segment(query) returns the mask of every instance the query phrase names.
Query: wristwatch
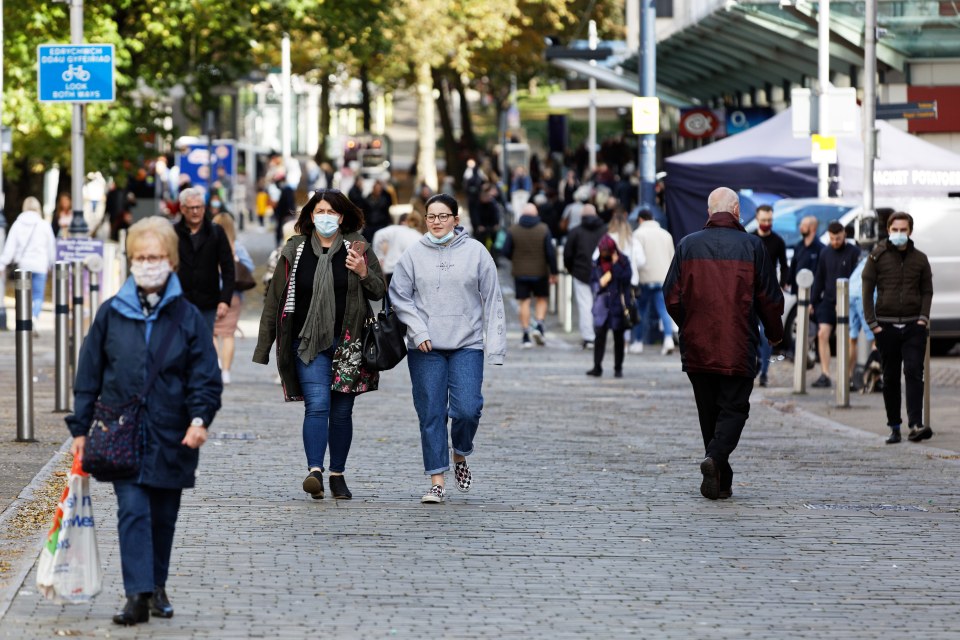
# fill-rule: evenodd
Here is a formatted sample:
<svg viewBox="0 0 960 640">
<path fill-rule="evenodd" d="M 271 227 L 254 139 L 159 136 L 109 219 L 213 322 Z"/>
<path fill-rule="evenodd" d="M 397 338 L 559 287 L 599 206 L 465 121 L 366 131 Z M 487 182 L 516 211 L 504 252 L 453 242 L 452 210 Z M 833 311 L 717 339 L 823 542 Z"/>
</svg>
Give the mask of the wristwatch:
<svg viewBox="0 0 960 640">
<path fill-rule="evenodd" d="M 196 418 L 193 418 L 190 424 L 191 427 L 203 427 L 205 423 L 203 419 L 199 417 L 194 417 Z"/>
</svg>

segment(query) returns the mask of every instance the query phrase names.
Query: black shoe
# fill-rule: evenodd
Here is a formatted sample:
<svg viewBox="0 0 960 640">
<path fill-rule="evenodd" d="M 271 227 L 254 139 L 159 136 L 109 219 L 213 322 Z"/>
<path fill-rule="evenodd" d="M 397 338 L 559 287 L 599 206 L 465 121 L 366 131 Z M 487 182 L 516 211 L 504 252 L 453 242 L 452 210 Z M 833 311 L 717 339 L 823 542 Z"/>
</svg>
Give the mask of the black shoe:
<svg viewBox="0 0 960 640">
<path fill-rule="evenodd" d="M 594 342 L 585 340 L 582 343 L 582 350 L 586 350 L 593 349 L 594 347 Z"/>
<path fill-rule="evenodd" d="M 312 498 L 318 500 L 324 498 L 324 493 L 322 475 L 322 471 L 311 471 L 303 482 L 302 486 L 304 491 L 310 494 Z"/>
<path fill-rule="evenodd" d="M 929 439 L 933 434 L 932 430 L 929 426 L 917 427 L 915 426 L 910 429 L 908 436 L 909 441 L 918 442 L 925 439 Z"/>
<path fill-rule="evenodd" d="M 595 367 L 593 369 L 586 371 L 586 375 L 594 377 L 601 377 L 602 375 L 602 369 Z"/>
<path fill-rule="evenodd" d="M 622 370 L 618 369 L 614 371 L 614 377 L 617 378 L 621 378 L 623 377 L 623 373 Z"/>
<path fill-rule="evenodd" d="M 901 437 L 901 433 L 899 429 L 892 430 L 889 437 L 885 441 L 886 444 L 893 444 L 900 443 L 902 439 Z"/>
<path fill-rule="evenodd" d="M 706 457 L 700 464 L 700 469 L 703 476 L 703 480 L 700 489 L 702 495 L 707 498 L 713 500 L 717 500 L 720 496 L 720 489 L 719 468 L 716 462 L 710 457 Z"/>
<path fill-rule="evenodd" d="M 761 374 L 759 378 L 759 386 L 762 387 L 767 387 L 768 385 L 768 379 L 767 375 Z"/>
<path fill-rule="evenodd" d="M 817 380 L 813 382 L 811 386 L 814 388 L 830 388 L 832 385 L 831 379 L 824 374 L 821 374 Z"/>
<path fill-rule="evenodd" d="M 164 587 L 156 587 L 154 592 L 151 597 L 149 603 L 150 612 L 152 616 L 163 618 L 173 618 L 174 610 L 165 592 Z"/>
<path fill-rule="evenodd" d="M 352 499 L 352 494 L 348 488 L 343 475 L 331 475 L 329 477 L 329 487 L 333 498 L 338 499 Z"/>
<path fill-rule="evenodd" d="M 112 619 L 115 624 L 126 626 L 130 626 L 149 621 L 149 600 L 153 594 L 149 593 L 141 593 L 134 596 L 128 596 L 125 606 L 121 611 L 114 615 Z"/>
<path fill-rule="evenodd" d="M 732 497 L 732 487 L 728 487 L 720 490 L 719 489 L 718 496 L 719 499 L 728 499 Z"/>
</svg>

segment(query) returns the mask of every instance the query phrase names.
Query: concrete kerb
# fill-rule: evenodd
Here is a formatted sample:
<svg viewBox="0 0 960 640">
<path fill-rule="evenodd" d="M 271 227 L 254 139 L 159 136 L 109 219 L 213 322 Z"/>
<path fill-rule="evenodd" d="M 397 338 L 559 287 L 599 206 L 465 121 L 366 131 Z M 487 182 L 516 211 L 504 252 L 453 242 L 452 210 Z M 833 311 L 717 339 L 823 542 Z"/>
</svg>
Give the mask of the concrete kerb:
<svg viewBox="0 0 960 640">
<path fill-rule="evenodd" d="M 865 440 L 876 441 L 877 437 L 875 433 L 839 422 L 822 416 L 803 408 L 786 396 L 769 396 L 755 393 L 752 400 L 765 404 L 782 413 L 788 413 L 802 417 L 810 426 L 818 426 L 849 435 Z M 926 446 L 915 443 L 910 443 L 906 450 L 916 453 L 920 453 L 930 458 L 936 458 L 960 462 L 960 453 L 949 449 Z"/>
<path fill-rule="evenodd" d="M 11 571 L 12 577 L 5 586 L 0 586 L 0 621 L 4 617 L 24 581 L 38 559 L 42 546 L 43 540 L 47 534 L 47 528 L 43 527 L 33 538 L 25 541 L 28 550 L 17 558 Z M 17 497 L 0 515 L 0 531 L 8 531 L 12 520 L 15 518 L 20 508 L 35 498 L 36 491 L 52 478 L 58 464 L 64 456 L 68 454 L 72 438 L 68 438 L 58 450 Z"/>
</svg>

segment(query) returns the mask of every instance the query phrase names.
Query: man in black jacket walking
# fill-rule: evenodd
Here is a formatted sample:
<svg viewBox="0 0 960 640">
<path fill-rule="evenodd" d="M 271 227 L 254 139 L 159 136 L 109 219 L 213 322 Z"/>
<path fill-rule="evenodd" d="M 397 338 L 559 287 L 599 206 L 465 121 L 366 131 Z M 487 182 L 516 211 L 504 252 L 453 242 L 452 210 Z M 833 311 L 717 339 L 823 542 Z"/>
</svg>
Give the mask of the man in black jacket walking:
<svg viewBox="0 0 960 640">
<path fill-rule="evenodd" d="M 208 326 L 211 337 L 216 319 L 221 318 L 227 313 L 234 292 L 235 274 L 233 252 L 228 239 L 221 227 L 206 219 L 203 191 L 198 188 L 188 188 L 180 192 L 179 196 L 182 219 L 174 226 L 179 238 L 179 254 L 180 262 L 178 273 L 185 297 L 200 310 Z"/>
<path fill-rule="evenodd" d="M 785 242 L 779 235 L 772 230 L 773 210 L 770 205 L 760 205 L 756 211 L 757 229 L 755 233 L 762 241 L 771 266 L 771 273 L 776 275 L 779 264 L 779 282 L 781 289 L 785 289 L 788 270 Z M 762 387 L 766 387 L 768 382 L 768 370 L 773 349 L 766 337 L 762 322 L 760 326 L 760 351 L 761 365 L 758 384 Z"/>
<path fill-rule="evenodd" d="M 578 322 L 584 349 L 592 349 L 595 338 L 592 310 L 593 302 L 593 294 L 590 284 L 594 252 L 597 248 L 599 241 L 607 232 L 607 226 L 597 214 L 596 208 L 591 204 L 583 204 L 581 224 L 571 230 L 566 239 L 563 256 L 565 268 L 574 278 L 574 291 L 578 312 Z"/>
<path fill-rule="evenodd" d="M 830 376 L 830 338 L 837 322 L 836 311 L 836 281 L 840 278 L 849 278 L 855 269 L 860 259 L 860 250 L 855 246 L 846 242 L 846 234 L 843 225 L 837 221 L 832 221 L 828 227 L 830 245 L 820 253 L 811 294 L 811 304 L 815 310 L 815 315 L 818 326 L 818 345 L 821 370 L 821 375 L 811 386 L 817 388 L 828 388 L 832 386 Z M 847 339 L 846 335 L 838 339 Z"/>
<path fill-rule="evenodd" d="M 880 243 L 869 256 L 863 270 L 863 299 L 865 319 L 875 335 L 876 344 L 881 354 L 883 371 L 883 395 L 890 435 L 886 442 L 892 444 L 900 442 L 901 410 L 900 380 L 902 367 L 906 385 L 906 403 L 910 431 L 908 440 L 917 441 L 930 438 L 933 434 L 930 425 L 924 425 L 922 416 L 924 387 L 923 368 L 929 319 L 933 293 L 932 272 L 926 255 L 915 248 L 913 241 L 909 238 L 913 230 L 913 219 L 908 213 L 898 212 L 891 215 L 887 221 L 888 239 Z M 876 288 L 878 295 L 875 303 L 873 294 Z"/>
</svg>

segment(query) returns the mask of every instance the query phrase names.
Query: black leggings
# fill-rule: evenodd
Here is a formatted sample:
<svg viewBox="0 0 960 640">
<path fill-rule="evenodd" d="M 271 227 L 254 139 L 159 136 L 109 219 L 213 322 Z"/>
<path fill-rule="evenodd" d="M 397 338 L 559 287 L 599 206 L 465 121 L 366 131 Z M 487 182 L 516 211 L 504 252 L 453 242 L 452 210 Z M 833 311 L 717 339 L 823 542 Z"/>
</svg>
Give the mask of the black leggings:
<svg viewBox="0 0 960 640">
<path fill-rule="evenodd" d="M 594 368 L 598 370 L 602 369 L 602 363 L 606 347 L 607 333 L 610 330 L 609 323 L 603 325 L 594 327 L 595 332 L 594 353 Z M 622 371 L 625 344 L 624 337 L 624 332 L 623 328 L 613 329 L 614 345 L 614 367 L 615 371 Z"/>
</svg>

